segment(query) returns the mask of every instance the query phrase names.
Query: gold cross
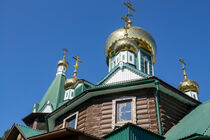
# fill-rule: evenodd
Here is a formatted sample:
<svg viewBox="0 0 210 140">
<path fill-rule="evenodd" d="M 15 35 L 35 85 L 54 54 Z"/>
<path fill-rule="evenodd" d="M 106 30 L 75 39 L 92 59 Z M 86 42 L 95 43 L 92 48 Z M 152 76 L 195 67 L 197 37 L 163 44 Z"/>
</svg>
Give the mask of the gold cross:
<svg viewBox="0 0 210 140">
<path fill-rule="evenodd" d="M 67 48 L 63 48 L 64 52 L 63 60 L 65 60 L 66 56 L 66 54 L 68 51 L 68 49 Z"/>
<path fill-rule="evenodd" d="M 185 69 L 186 64 L 183 59 L 182 57 L 178 60 L 182 63 L 182 67 L 184 74 L 184 79 L 187 79 L 187 75 L 185 70 L 186 68 Z"/>
<path fill-rule="evenodd" d="M 76 60 L 76 64 L 74 66 L 75 68 L 74 73 L 74 77 L 78 77 L 76 76 L 77 72 L 77 68 L 79 67 L 78 62 L 82 63 L 82 62 L 79 57 L 80 56 L 76 56 L 72 58 Z"/>
<path fill-rule="evenodd" d="M 124 26 L 125 30 L 125 33 L 126 31 L 125 36 L 128 36 L 128 31 L 127 33 L 128 25 L 128 17 L 127 19 L 128 15 L 124 16 L 126 17 L 121 17 L 122 20 L 125 21 L 125 28 Z"/>
<path fill-rule="evenodd" d="M 131 7 L 133 6 L 130 1 L 126 1 L 128 2 L 123 2 L 124 5 L 128 7 L 128 14 L 127 15 L 129 18 L 128 22 L 130 26 L 132 24 L 131 17 L 132 16 L 133 16 L 131 13 L 131 9 L 134 13 L 135 12 L 137 11 Z"/>
</svg>

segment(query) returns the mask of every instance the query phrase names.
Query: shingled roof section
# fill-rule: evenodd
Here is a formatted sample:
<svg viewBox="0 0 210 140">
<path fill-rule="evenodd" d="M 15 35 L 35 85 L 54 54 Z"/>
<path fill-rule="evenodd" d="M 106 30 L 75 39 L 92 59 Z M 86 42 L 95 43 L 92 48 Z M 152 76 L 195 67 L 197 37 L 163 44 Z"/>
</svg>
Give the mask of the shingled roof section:
<svg viewBox="0 0 210 140">
<path fill-rule="evenodd" d="M 208 101 L 206 102 L 201 104 L 193 110 L 181 120 L 178 124 L 173 127 L 165 134 L 166 140 L 173 139 L 173 140 L 185 138 L 194 134 L 197 134 L 201 136 L 210 136 L 210 101 Z"/>
<path fill-rule="evenodd" d="M 42 111 L 47 104 L 49 101 L 49 103 L 52 107 L 53 111 L 57 108 L 59 104 L 63 101 L 65 90 L 64 91 L 65 76 L 61 75 L 57 75 L 55 78 L 47 91 L 39 104 L 39 108 L 38 108 L 37 112 L 42 112 Z"/>
</svg>

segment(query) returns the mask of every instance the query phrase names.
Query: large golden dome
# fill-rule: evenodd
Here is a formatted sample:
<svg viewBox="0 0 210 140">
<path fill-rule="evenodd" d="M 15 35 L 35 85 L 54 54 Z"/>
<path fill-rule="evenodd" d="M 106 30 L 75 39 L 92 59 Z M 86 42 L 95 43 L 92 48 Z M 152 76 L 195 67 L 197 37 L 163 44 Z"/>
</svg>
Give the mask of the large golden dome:
<svg viewBox="0 0 210 140">
<path fill-rule="evenodd" d="M 133 40 L 126 38 L 122 38 L 124 39 L 121 39 L 115 43 L 114 48 L 114 52 L 117 53 L 122 50 L 129 50 L 137 54 L 137 48 L 136 47 L 138 46 L 136 42 Z"/>
<path fill-rule="evenodd" d="M 150 52 L 153 56 L 153 62 L 155 61 L 154 56 L 156 52 L 156 44 L 153 38 L 148 32 L 141 28 L 133 26 L 132 26 L 127 29 L 128 36 L 126 37 L 133 40 L 135 40 L 139 47 L 141 47 L 145 49 Z M 120 28 L 112 33 L 111 34 L 106 41 L 105 46 L 105 53 L 106 57 L 110 56 L 114 51 L 114 47 L 117 42 L 122 39 L 125 38 L 126 30 L 124 28 Z"/>
<path fill-rule="evenodd" d="M 198 94 L 199 89 L 199 85 L 197 84 L 198 83 L 193 80 L 189 80 L 187 77 L 184 81 L 180 82 L 178 89 L 183 92 L 192 91 L 196 91 Z"/>
</svg>

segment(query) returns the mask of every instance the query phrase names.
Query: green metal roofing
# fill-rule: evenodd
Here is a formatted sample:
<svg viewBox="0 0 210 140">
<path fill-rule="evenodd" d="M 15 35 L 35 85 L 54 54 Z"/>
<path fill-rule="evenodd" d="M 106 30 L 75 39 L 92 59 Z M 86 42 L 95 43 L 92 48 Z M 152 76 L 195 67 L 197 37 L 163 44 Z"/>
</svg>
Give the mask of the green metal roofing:
<svg viewBox="0 0 210 140">
<path fill-rule="evenodd" d="M 164 140 L 164 137 L 147 130 L 136 125 L 129 123 L 126 124 L 119 128 L 104 136 L 103 138 L 107 140 L 138 140 L 142 139 L 143 140 L 143 139 L 152 140 Z"/>
<path fill-rule="evenodd" d="M 34 136 L 39 135 L 44 133 L 44 132 L 34 129 L 33 129 L 29 127 L 18 124 L 15 124 L 18 128 L 23 134 L 24 136 L 28 138 Z"/>
<path fill-rule="evenodd" d="M 183 138 L 191 135 L 195 133 L 198 134 L 206 136 L 210 136 L 210 101 L 204 102 L 206 103 L 201 104 L 193 110 L 187 115 L 176 125 L 169 130 L 165 135 L 166 139 L 170 140 L 172 139 L 174 140 Z"/>
<path fill-rule="evenodd" d="M 65 76 L 61 75 L 56 75 L 56 76 L 52 83 L 48 89 L 44 96 L 39 104 L 39 106 L 37 112 L 41 112 L 47 104 L 48 100 L 50 102 L 50 106 L 51 105 L 53 110 L 54 110 L 58 107 L 61 102 L 63 102 L 65 90 L 64 91 Z"/>
</svg>

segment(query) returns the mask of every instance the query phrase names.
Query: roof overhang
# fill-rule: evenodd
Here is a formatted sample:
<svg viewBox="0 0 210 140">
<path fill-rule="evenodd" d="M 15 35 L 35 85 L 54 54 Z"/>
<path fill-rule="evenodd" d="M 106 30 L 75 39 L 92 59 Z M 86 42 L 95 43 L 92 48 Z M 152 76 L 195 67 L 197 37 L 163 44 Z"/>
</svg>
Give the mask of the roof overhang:
<svg viewBox="0 0 210 140">
<path fill-rule="evenodd" d="M 13 125 L 5 139 L 6 140 L 10 140 L 17 139 L 17 137 L 20 133 L 24 138 L 24 139 L 28 139 L 26 137 L 22 132 L 16 125 L 17 124 L 13 124 Z"/>
<path fill-rule="evenodd" d="M 96 140 L 100 140 L 102 139 L 95 136 L 89 134 L 83 133 L 85 132 L 80 131 L 70 128 L 63 128 L 65 129 L 61 129 L 57 130 L 47 133 L 39 135 L 32 137 L 31 136 L 28 140 L 55 140 L 65 139 L 69 139 L 74 138 L 72 139 L 77 139 L 82 138 L 80 139 Z"/>
<path fill-rule="evenodd" d="M 36 118 L 43 119 L 45 120 L 45 116 L 50 113 L 31 113 L 22 119 L 25 124 L 28 125 L 32 124 L 33 122 Z"/>
<path fill-rule="evenodd" d="M 129 91 L 138 89 L 155 88 L 156 88 L 155 83 L 155 81 L 159 81 L 160 82 L 159 86 L 161 91 L 164 93 L 174 97 L 175 98 L 187 104 L 189 104 L 193 106 L 200 104 L 200 102 L 196 100 L 181 92 L 172 86 L 155 77 L 150 77 L 150 78 L 124 83 L 113 84 L 107 85 L 100 85 L 87 90 L 79 96 L 68 102 L 60 107 L 56 110 L 51 113 L 47 116 L 48 118 L 48 126 L 50 131 L 53 130 L 55 119 L 62 115 L 63 114 L 71 110 L 77 106 L 91 98 L 93 98 L 97 96 L 105 95 L 122 92 L 123 91 Z"/>
</svg>

